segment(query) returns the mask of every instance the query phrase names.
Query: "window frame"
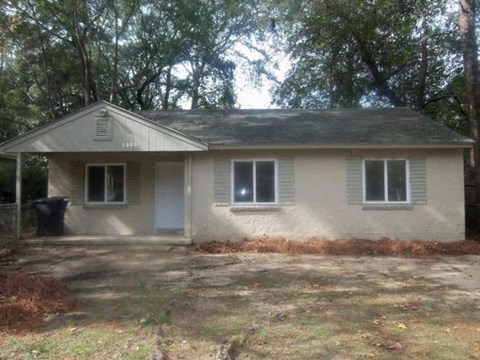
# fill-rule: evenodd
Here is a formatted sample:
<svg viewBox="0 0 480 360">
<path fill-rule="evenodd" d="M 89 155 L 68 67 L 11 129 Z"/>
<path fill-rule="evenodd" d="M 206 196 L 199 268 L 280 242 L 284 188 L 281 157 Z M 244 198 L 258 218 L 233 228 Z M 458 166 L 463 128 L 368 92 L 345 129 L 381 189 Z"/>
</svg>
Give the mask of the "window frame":
<svg viewBox="0 0 480 360">
<path fill-rule="evenodd" d="M 254 159 L 248 158 L 246 159 L 232 159 L 230 166 L 230 176 L 231 204 L 237 206 L 268 205 L 278 205 L 279 201 L 279 184 L 278 163 L 278 159 L 270 158 L 256 158 Z M 256 162 L 274 162 L 274 202 L 257 202 L 256 200 L 257 196 L 256 189 Z M 253 202 L 235 202 L 235 162 L 245 162 L 253 164 Z"/>
<path fill-rule="evenodd" d="M 127 205 L 127 178 L 126 174 L 127 172 L 127 168 L 126 163 L 87 163 L 85 166 L 85 189 L 84 198 L 85 204 L 90 205 L 113 205 L 111 206 L 120 205 Z M 106 196 L 107 198 L 107 168 L 110 166 L 123 166 L 123 192 L 124 196 L 122 202 L 107 201 Z M 104 166 L 104 175 L 105 173 L 104 182 L 104 201 L 95 201 L 93 202 L 88 200 L 89 190 L 89 167 L 99 167 Z"/>
<path fill-rule="evenodd" d="M 408 158 L 364 158 L 362 161 L 362 199 L 364 204 L 405 204 L 411 204 L 410 174 L 410 164 Z M 388 161 L 405 161 L 406 200 L 404 201 L 392 201 L 388 200 Z M 366 179 L 366 161 L 383 161 L 384 165 L 384 172 L 383 176 L 384 184 L 384 196 L 385 200 L 381 201 L 377 200 L 374 201 L 366 199 L 367 186 Z"/>
</svg>

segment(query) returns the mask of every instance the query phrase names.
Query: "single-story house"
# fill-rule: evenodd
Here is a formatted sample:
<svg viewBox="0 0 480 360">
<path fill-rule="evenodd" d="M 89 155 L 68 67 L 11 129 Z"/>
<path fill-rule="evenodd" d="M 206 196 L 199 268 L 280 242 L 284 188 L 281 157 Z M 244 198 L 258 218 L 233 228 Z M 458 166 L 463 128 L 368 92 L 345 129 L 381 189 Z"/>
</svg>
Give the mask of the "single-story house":
<svg viewBox="0 0 480 360">
<path fill-rule="evenodd" d="M 68 197 L 70 202 L 66 212 L 66 231 L 73 234 L 106 234 L 129 235 L 177 233 L 196 242 L 211 240 L 235 240 L 268 236 L 283 237 L 294 240 L 312 238 L 417 239 L 443 241 L 464 240 L 464 149 L 472 146 L 473 141 L 407 108 L 324 110 L 234 110 L 146 111 L 132 112 L 102 101 L 0 145 L 0 151 L 11 153 L 35 153 L 45 155 L 49 161 L 48 195 Z"/>
</svg>

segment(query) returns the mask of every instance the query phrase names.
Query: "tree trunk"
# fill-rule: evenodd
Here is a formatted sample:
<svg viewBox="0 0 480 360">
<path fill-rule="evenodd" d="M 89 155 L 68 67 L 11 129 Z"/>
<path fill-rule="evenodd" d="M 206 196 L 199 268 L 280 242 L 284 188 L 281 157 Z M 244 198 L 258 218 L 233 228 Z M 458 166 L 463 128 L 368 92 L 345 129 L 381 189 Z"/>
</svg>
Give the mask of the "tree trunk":
<svg viewBox="0 0 480 360">
<path fill-rule="evenodd" d="M 166 86 L 165 95 L 163 100 L 162 109 L 164 110 L 168 110 L 169 108 L 169 100 L 171 88 L 171 76 L 172 66 L 169 66 L 167 69 L 166 80 Z"/>
<path fill-rule="evenodd" d="M 193 110 L 198 108 L 200 104 L 199 105 L 200 99 L 200 89 L 201 81 L 203 77 L 205 63 L 202 61 L 195 60 L 192 65 L 193 69 L 192 71 L 191 94 L 191 109 Z"/>
<path fill-rule="evenodd" d="M 116 93 L 116 89 L 118 73 L 118 67 L 119 45 L 119 37 L 118 14 L 117 6 L 114 2 L 113 7 L 115 8 L 113 9 L 114 13 L 114 20 L 115 36 L 114 49 L 113 72 L 111 80 L 111 84 L 109 100 L 113 104 L 115 101 Z"/>
<path fill-rule="evenodd" d="M 459 27 L 463 56 L 465 80 L 468 104 L 468 112 L 470 128 L 470 135 L 475 142 L 473 152 L 471 168 L 476 184 L 476 234 L 478 239 L 480 232 L 480 140 L 479 135 L 480 113 L 480 91 L 478 61 L 478 51 L 475 30 L 475 21 L 476 13 L 475 0 L 459 0 Z"/>
<path fill-rule="evenodd" d="M 421 16 L 422 32 L 422 36 L 420 46 L 421 53 L 420 66 L 418 78 L 418 83 L 416 105 L 416 110 L 418 111 L 422 110 L 425 102 L 425 97 L 429 62 L 428 55 L 428 38 L 427 27 L 425 24 L 425 16 L 423 13 Z"/>
<path fill-rule="evenodd" d="M 92 58 L 89 46 L 90 39 L 81 24 L 81 22 L 78 18 L 78 13 L 77 4 L 75 1 L 72 14 L 73 18 L 73 22 L 71 31 L 72 33 L 72 40 L 76 48 L 79 58 L 81 66 L 81 72 L 82 88 L 85 106 L 89 105 L 93 101 L 97 101 L 98 97 L 92 72 Z"/>
<path fill-rule="evenodd" d="M 383 75 L 373 55 L 368 48 L 365 42 L 360 37 L 356 37 L 357 46 L 360 52 L 361 57 L 361 61 L 366 65 L 373 79 L 372 85 L 376 90 L 377 94 L 384 97 L 388 99 L 392 105 L 396 107 L 405 106 L 406 104 L 395 92 L 388 83 L 388 79 Z"/>
</svg>

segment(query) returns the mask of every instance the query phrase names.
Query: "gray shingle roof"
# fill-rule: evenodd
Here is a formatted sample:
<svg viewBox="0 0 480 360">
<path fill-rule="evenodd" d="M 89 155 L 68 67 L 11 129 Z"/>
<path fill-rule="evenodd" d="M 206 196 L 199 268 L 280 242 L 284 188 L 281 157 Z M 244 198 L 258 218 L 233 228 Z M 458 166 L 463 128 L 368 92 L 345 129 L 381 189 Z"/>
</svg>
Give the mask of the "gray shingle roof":
<svg viewBox="0 0 480 360">
<path fill-rule="evenodd" d="M 159 124 L 169 127 L 211 145 L 239 145 L 284 144 L 355 145 L 470 145 L 473 141 L 426 117 L 407 108 L 387 108 L 383 109 L 345 109 L 323 110 L 286 110 L 282 109 L 268 110 L 216 110 L 212 111 L 202 110 L 168 111 L 140 111 L 140 115 Z"/>
</svg>

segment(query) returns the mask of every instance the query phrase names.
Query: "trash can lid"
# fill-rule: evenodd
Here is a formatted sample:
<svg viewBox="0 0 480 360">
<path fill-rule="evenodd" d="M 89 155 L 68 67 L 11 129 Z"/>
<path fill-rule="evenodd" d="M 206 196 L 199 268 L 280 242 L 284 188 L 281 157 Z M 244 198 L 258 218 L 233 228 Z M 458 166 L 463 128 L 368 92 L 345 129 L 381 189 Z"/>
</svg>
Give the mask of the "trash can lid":
<svg viewBox="0 0 480 360">
<path fill-rule="evenodd" d="M 33 203 L 37 203 L 52 202 L 68 202 L 68 198 L 66 197 L 48 197 L 39 199 L 33 201 Z"/>
</svg>

